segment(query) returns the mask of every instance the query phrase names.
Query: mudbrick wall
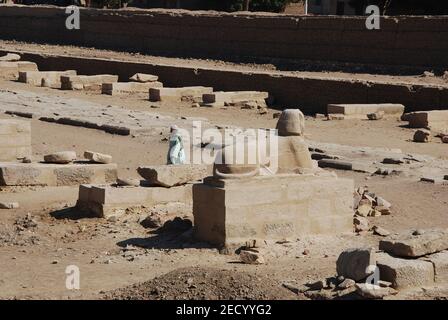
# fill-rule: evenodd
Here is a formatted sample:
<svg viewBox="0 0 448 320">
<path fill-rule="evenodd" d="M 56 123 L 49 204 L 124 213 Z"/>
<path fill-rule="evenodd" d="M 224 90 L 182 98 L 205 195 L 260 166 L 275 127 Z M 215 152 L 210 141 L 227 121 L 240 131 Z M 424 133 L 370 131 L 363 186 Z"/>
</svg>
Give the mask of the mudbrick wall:
<svg viewBox="0 0 448 320">
<path fill-rule="evenodd" d="M 97 74 L 114 74 L 119 75 L 121 81 L 128 81 L 129 77 L 138 72 L 158 75 L 160 80 L 168 87 L 203 85 L 213 87 L 217 90 L 254 90 L 267 91 L 274 96 L 278 108 L 299 108 L 303 111 L 310 114 L 321 112 L 325 112 L 327 104 L 334 103 L 401 103 L 405 105 L 407 111 L 441 109 L 448 109 L 448 88 L 436 86 L 395 84 L 370 81 L 360 81 L 314 77 L 304 77 L 293 75 L 285 75 L 266 72 L 252 72 L 198 68 L 186 66 L 182 67 L 169 65 L 133 62 L 71 56 L 51 55 L 43 55 L 36 53 L 27 53 L 21 52 L 23 60 L 35 61 L 41 70 L 60 70 L 75 69 L 80 74 L 92 75 Z M 0 50 L 0 54 L 6 52 Z"/>
<path fill-rule="evenodd" d="M 0 11 L 0 39 L 9 39 L 60 44 L 68 44 L 135 51 L 163 55 L 234 59 L 243 58 L 268 58 L 298 60 L 347 62 L 354 63 L 384 65 L 426 66 L 436 68 L 448 67 L 448 17 L 391 17 L 381 19 L 381 30 L 372 31 L 366 30 L 364 17 L 302 16 L 267 14 L 238 14 L 160 10 L 118 10 L 81 9 L 81 30 L 66 30 L 65 25 L 65 8 L 40 7 L 1 6 Z"/>
</svg>

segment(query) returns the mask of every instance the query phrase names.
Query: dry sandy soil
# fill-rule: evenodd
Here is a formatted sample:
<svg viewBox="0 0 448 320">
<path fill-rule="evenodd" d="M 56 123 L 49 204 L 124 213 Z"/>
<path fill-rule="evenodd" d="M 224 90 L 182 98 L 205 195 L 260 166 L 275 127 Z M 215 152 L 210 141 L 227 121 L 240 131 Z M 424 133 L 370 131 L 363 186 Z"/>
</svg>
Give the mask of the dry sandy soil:
<svg viewBox="0 0 448 320">
<path fill-rule="evenodd" d="M 0 210 L 0 299 L 24 299 L 159 298 L 249 298 L 302 299 L 280 286 L 285 281 L 305 282 L 335 275 L 335 260 L 343 249 L 363 245 L 377 246 L 379 237 L 371 234 L 303 237 L 291 242 L 267 243 L 261 247 L 267 264 L 257 266 L 240 264 L 236 255 L 224 255 L 204 243 L 195 242 L 185 230 L 167 230 L 160 232 L 142 227 L 139 222 L 146 215 L 133 213 L 118 221 L 80 217 L 73 207 L 77 198 L 77 187 L 0 189 L 0 201 L 19 201 L 21 208 L 13 210 Z M 80 156 L 85 149 L 111 154 L 119 166 L 119 177 L 137 177 L 135 170 L 138 165 L 164 163 L 168 145 L 163 136 L 145 137 L 117 136 L 95 130 L 43 122 L 32 119 L 32 144 L 34 156 L 39 157 L 48 152 L 71 149 L 76 150 Z M 370 190 L 393 203 L 393 215 L 371 218 L 372 225 L 379 225 L 393 232 L 413 228 L 440 227 L 448 228 L 448 186 L 408 181 L 395 176 L 372 176 L 351 172 L 338 172 L 339 176 L 354 178 L 357 186 L 368 185 Z M 448 145 L 435 140 L 426 144 L 417 144 L 410 141 L 413 131 L 397 120 L 371 121 L 356 120 L 338 121 L 325 121 L 309 118 L 306 122 L 308 138 L 317 141 L 360 146 L 399 148 L 403 151 L 430 155 L 448 160 Z M 254 110 L 194 108 L 188 105 L 163 105 L 156 109 L 150 108 L 151 103 L 141 98 L 120 98 L 76 92 L 66 92 L 45 88 L 33 88 L 17 82 L 0 81 L 0 89 L 25 90 L 66 97 L 75 97 L 107 105 L 112 104 L 127 109 L 152 111 L 160 114 L 207 117 L 214 124 L 229 124 L 247 127 L 275 127 L 274 109 L 263 115 Z M 81 289 L 69 291 L 65 286 L 67 265 L 78 265 L 81 273 Z M 178 216 L 191 219 L 191 214 L 169 206 L 154 209 L 167 220 Z M 402 294 L 398 297 L 424 298 L 442 298 L 448 296 L 442 291 L 420 291 Z M 179 292 L 168 289 L 170 284 L 178 284 Z"/>
</svg>

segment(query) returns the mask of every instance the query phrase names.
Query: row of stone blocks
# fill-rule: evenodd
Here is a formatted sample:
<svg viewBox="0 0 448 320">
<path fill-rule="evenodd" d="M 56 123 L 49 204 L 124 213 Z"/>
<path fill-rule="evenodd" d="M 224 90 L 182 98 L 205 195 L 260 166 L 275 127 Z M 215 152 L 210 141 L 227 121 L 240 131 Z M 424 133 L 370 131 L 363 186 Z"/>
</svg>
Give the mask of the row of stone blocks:
<svg viewBox="0 0 448 320">
<path fill-rule="evenodd" d="M 186 185 L 169 188 L 161 187 L 136 187 L 132 186 L 126 187 L 119 187 L 112 185 L 80 185 L 79 190 L 79 195 L 77 203 L 77 208 L 86 213 L 87 216 L 108 218 L 112 216 L 122 216 L 129 208 L 138 208 L 144 206 L 148 207 L 160 204 L 165 204 L 175 202 L 180 202 L 187 205 L 191 205 L 192 201 L 192 184 L 186 184 Z"/>
<path fill-rule="evenodd" d="M 193 185 L 193 207 L 195 234 L 197 238 L 221 247 L 231 247 L 244 245 L 248 241 L 295 239 L 301 235 L 314 234 L 335 234 L 349 232 L 353 232 L 353 198 L 354 182 L 350 179 L 343 179 L 328 175 L 319 176 L 311 175 L 283 174 L 284 175 L 261 176 L 245 179 L 234 179 L 220 180 L 213 177 L 206 178 L 203 184 Z"/>
<path fill-rule="evenodd" d="M 29 122 L 25 121 L 16 120 L 8 119 L 0 119 L 0 161 L 15 161 L 20 158 L 31 157 L 31 127 Z"/>
</svg>

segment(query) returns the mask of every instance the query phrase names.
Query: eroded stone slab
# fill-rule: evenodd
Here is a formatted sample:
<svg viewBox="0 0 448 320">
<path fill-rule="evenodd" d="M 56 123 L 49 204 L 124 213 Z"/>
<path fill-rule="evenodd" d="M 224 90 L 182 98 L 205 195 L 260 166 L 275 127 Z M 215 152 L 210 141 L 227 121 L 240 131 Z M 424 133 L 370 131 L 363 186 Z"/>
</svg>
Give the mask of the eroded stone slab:
<svg viewBox="0 0 448 320">
<path fill-rule="evenodd" d="M 68 70 L 66 71 L 19 71 L 19 82 L 21 82 L 36 86 L 43 86 L 55 88 L 61 88 L 61 76 L 74 75 L 78 73 L 74 70 Z"/>
<path fill-rule="evenodd" d="M 0 165 L 0 185 L 5 186 L 32 186 L 36 185 L 47 186 L 63 186 L 85 184 L 103 184 L 116 182 L 117 177 L 117 164 L 96 164 L 81 162 L 66 164 L 28 163 L 30 164 L 20 163 L 8 163 L 2 162 Z"/>
<path fill-rule="evenodd" d="M 138 208 L 144 206 L 148 207 L 159 204 L 165 204 L 173 202 L 179 202 L 190 206 L 192 202 L 192 185 L 179 186 L 171 188 L 157 187 L 137 187 L 133 186 L 125 187 L 118 187 L 110 185 L 81 185 L 79 189 L 79 197 L 76 206 L 91 216 L 102 217 L 119 216 L 124 214 L 129 208 Z"/>
<path fill-rule="evenodd" d="M 207 93 L 203 94 L 202 98 L 204 105 L 222 106 L 230 104 L 253 101 L 261 102 L 265 103 L 265 99 L 269 98 L 269 92 L 253 91 L 242 91 L 228 92 L 218 91 L 220 92 Z"/>
<path fill-rule="evenodd" d="M 8 53 L 5 55 L 0 57 L 0 62 L 7 61 L 5 62 L 12 61 L 19 61 L 21 58 L 21 56 L 17 54 L 13 53 Z"/>
<path fill-rule="evenodd" d="M 392 283 L 392 287 L 396 289 L 402 289 L 430 285 L 434 283 L 434 268 L 432 263 L 430 262 L 417 259 L 402 259 L 393 257 L 386 253 L 377 253 L 377 265 L 379 269 L 381 279 Z"/>
<path fill-rule="evenodd" d="M 344 118 L 354 118 L 364 119 L 368 116 L 366 115 L 380 112 L 384 112 L 384 117 L 390 116 L 394 116 L 399 117 L 404 113 L 405 106 L 400 104 L 329 104 L 327 107 L 327 114 L 340 114 L 344 115 Z"/>
<path fill-rule="evenodd" d="M 97 91 L 101 91 L 103 83 L 113 83 L 118 81 L 118 75 L 113 75 L 104 74 L 102 75 L 93 75 L 89 76 L 83 75 L 64 75 L 60 77 L 61 85 L 61 90 L 80 90 Z"/>
<path fill-rule="evenodd" d="M 202 101 L 203 94 L 211 93 L 213 92 L 213 87 L 193 86 L 190 87 L 170 88 L 151 88 L 149 91 L 149 100 L 152 101 L 180 102 L 183 101 L 192 101 L 197 102 Z"/>
<path fill-rule="evenodd" d="M 353 232 L 353 193 L 354 187 L 352 179 L 341 179 L 331 176 L 323 176 L 291 174 L 257 176 L 252 178 L 232 179 L 226 179 L 206 178 L 202 184 L 193 185 L 193 207 L 195 231 L 196 238 L 206 241 L 218 246 L 240 246 L 251 241 L 258 243 L 269 240 L 297 239 L 298 236 L 312 234 L 331 234 L 349 232 Z"/>
<path fill-rule="evenodd" d="M 31 127 L 29 121 L 10 119 L 0 119 L 0 161 L 15 161 L 19 159 L 31 156 Z"/>
<path fill-rule="evenodd" d="M 70 163 L 76 160 L 77 156 L 75 151 L 60 151 L 62 152 L 57 152 L 50 154 L 44 156 L 44 161 L 47 163 L 65 164 Z"/>
<path fill-rule="evenodd" d="M 155 82 L 158 80 L 158 76 L 149 74 L 137 73 L 128 79 L 131 81 L 139 82 L 142 83 Z"/>
<path fill-rule="evenodd" d="M 186 164 L 182 165 L 169 165 L 149 166 L 139 167 L 137 170 L 140 175 L 149 183 L 165 187 L 171 187 L 201 180 L 208 176 L 212 175 L 212 166 L 203 164 Z"/>
<path fill-rule="evenodd" d="M 153 88 L 163 88 L 163 83 L 156 81 L 152 82 L 126 82 L 104 83 L 102 85 L 102 94 L 111 95 L 116 95 L 137 94 L 148 94 L 148 91 Z"/>
<path fill-rule="evenodd" d="M 448 249 L 448 230 L 444 229 L 430 229 L 428 230 L 409 231 L 398 235 L 394 235 L 380 241 L 379 245 L 379 249 L 399 257 L 418 257 L 441 251 Z"/>
<path fill-rule="evenodd" d="M 105 164 L 112 163 L 112 156 L 105 154 L 100 153 L 91 151 L 85 151 L 84 153 L 84 157 L 89 160 L 93 162 Z"/>
</svg>

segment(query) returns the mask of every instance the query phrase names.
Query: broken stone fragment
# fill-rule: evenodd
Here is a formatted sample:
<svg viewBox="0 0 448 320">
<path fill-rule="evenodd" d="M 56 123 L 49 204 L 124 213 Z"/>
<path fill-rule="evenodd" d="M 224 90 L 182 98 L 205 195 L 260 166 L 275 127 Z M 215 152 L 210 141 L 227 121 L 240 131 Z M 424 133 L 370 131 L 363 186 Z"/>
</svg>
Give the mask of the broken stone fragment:
<svg viewBox="0 0 448 320">
<path fill-rule="evenodd" d="M 63 152 L 58 152 L 50 154 L 44 156 L 44 160 L 46 163 L 50 163 L 65 164 L 73 162 L 77 158 L 76 153 L 75 151 L 61 151 Z"/>
<path fill-rule="evenodd" d="M 393 257 L 386 253 L 379 253 L 377 256 L 377 265 L 379 269 L 381 279 L 392 283 L 392 287 L 396 289 L 401 289 L 431 285 L 434 283 L 434 268 L 431 262 L 429 262 L 417 259 L 404 259 Z"/>
<path fill-rule="evenodd" d="M 265 261 L 262 255 L 258 252 L 246 250 L 241 250 L 239 256 L 240 254 L 240 259 L 243 263 L 248 264 L 263 264 L 266 262 Z"/>
<path fill-rule="evenodd" d="M 0 202 L 0 209 L 15 209 L 19 208 L 19 203 L 15 202 Z"/>
<path fill-rule="evenodd" d="M 369 222 L 366 218 L 357 216 L 354 219 L 354 224 L 356 233 L 357 232 L 368 231 L 369 229 Z"/>
<path fill-rule="evenodd" d="M 89 151 L 85 151 L 84 153 L 84 157 L 89 160 L 93 162 L 105 164 L 108 164 L 112 162 L 112 156 L 105 154 Z"/>
<path fill-rule="evenodd" d="M 392 204 L 383 198 L 378 196 L 375 198 L 376 206 L 388 208 L 388 209 L 392 207 Z"/>
<path fill-rule="evenodd" d="M 342 290 L 352 287 L 357 283 L 353 280 L 348 278 L 346 279 L 337 285 L 337 289 Z"/>
<path fill-rule="evenodd" d="M 373 113 L 371 113 L 367 114 L 367 118 L 370 120 L 378 120 L 383 119 L 383 118 L 385 114 L 385 112 L 381 110 Z"/>
<path fill-rule="evenodd" d="M 340 254 L 336 263 L 337 269 L 337 274 L 346 278 L 352 279 L 356 281 L 359 281 L 364 279 L 372 273 L 368 269 L 368 267 L 376 264 L 376 260 L 375 251 L 373 248 L 355 248 L 345 250 Z"/>
<path fill-rule="evenodd" d="M 304 284 L 310 289 L 308 290 L 320 290 L 326 287 L 326 281 L 322 280 L 318 280 L 318 281 L 308 283 Z"/>
<path fill-rule="evenodd" d="M 357 209 L 356 214 L 362 217 L 366 217 L 370 215 L 372 211 L 372 209 L 371 205 L 363 203 L 362 205 L 361 202 Z"/>
<path fill-rule="evenodd" d="M 448 230 L 444 229 L 432 229 L 417 233 L 419 234 L 414 234 L 411 232 L 405 232 L 380 241 L 379 245 L 379 249 L 399 257 L 418 257 L 441 251 L 448 249 Z"/>
<path fill-rule="evenodd" d="M 448 135 L 446 135 L 441 138 L 441 139 L 443 143 L 448 143 Z"/>
<path fill-rule="evenodd" d="M 131 81 L 139 82 L 143 83 L 150 82 L 154 82 L 158 80 L 158 76 L 149 74 L 137 73 L 128 79 Z"/>
<path fill-rule="evenodd" d="M 414 142 L 425 143 L 429 142 L 431 139 L 431 131 L 426 129 L 418 129 L 414 134 L 413 140 Z"/>
<path fill-rule="evenodd" d="M 374 233 L 374 234 L 385 237 L 390 235 L 390 232 L 387 230 L 383 228 L 378 226 L 374 226 L 372 229 Z"/>
<path fill-rule="evenodd" d="M 117 185 L 120 186 L 132 186 L 137 187 L 141 185 L 141 181 L 138 179 L 125 179 L 127 178 L 122 179 L 118 178 L 117 181 Z"/>
<path fill-rule="evenodd" d="M 345 118 L 346 117 L 342 114 L 328 114 L 327 116 L 327 120 L 344 120 Z"/>
<path fill-rule="evenodd" d="M 167 165 L 151 166 L 139 167 L 137 170 L 140 175 L 149 183 L 160 186 L 169 187 L 181 185 L 200 180 L 212 174 L 212 167 L 204 164 L 191 165 L 187 164 L 184 165 Z"/>
<path fill-rule="evenodd" d="M 164 225 L 162 224 L 164 223 L 160 215 L 155 214 L 147 217 L 139 223 L 145 228 L 158 228 Z"/>
<path fill-rule="evenodd" d="M 397 294 L 398 292 L 392 288 L 383 287 L 376 285 L 364 283 L 358 283 L 355 285 L 357 290 L 356 291 L 359 295 L 367 299 L 382 299 L 387 296 Z"/>
</svg>

